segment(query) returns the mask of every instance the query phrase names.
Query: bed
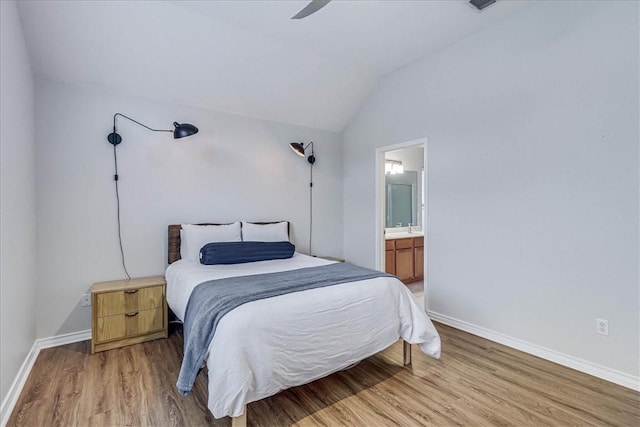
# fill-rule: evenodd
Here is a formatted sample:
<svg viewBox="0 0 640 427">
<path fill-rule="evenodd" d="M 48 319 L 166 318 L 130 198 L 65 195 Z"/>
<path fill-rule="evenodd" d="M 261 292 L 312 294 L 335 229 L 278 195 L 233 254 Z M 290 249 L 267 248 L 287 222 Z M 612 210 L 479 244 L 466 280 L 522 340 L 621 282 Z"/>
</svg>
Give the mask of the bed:
<svg viewBox="0 0 640 427">
<path fill-rule="evenodd" d="M 205 360 L 208 368 L 208 407 L 215 418 L 231 416 L 233 426 L 246 424 L 246 404 L 274 395 L 284 389 L 308 383 L 348 367 L 387 348 L 399 339 L 404 339 L 404 364 L 410 363 L 410 344 L 416 344 L 425 353 L 438 359 L 440 353 L 440 339 L 435 328 L 406 286 L 395 277 L 379 277 L 286 294 L 241 304 L 219 320 Z M 295 270 L 329 265 L 336 262 L 296 253 L 290 258 L 226 265 L 203 265 L 191 259 L 181 259 L 181 225 L 169 225 L 169 264 L 165 275 L 167 283 L 167 301 L 172 311 L 179 320 L 183 321 L 190 296 L 199 284 L 210 280 Z"/>
</svg>

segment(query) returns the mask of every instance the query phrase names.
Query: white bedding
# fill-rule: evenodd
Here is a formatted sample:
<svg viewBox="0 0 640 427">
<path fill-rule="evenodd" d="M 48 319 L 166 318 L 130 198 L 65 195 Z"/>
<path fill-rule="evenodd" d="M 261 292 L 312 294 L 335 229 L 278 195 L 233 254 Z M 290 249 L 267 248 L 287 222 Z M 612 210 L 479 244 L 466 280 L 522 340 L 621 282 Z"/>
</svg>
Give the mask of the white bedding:
<svg viewBox="0 0 640 427">
<path fill-rule="evenodd" d="M 401 338 L 410 343 L 418 345 L 424 353 L 436 358 L 440 356 L 440 339 L 435 328 L 406 286 L 394 278 L 381 277 L 373 279 L 314 289 L 251 302 L 236 308 L 221 319 L 209 348 L 207 360 L 209 383 L 208 406 L 215 418 L 242 415 L 245 404 L 273 395 L 284 389 L 307 383 L 347 367 L 386 348 Z M 333 262 L 296 253 L 291 259 L 266 261 L 242 264 L 205 266 L 198 263 L 181 260 L 170 265 L 166 272 L 168 304 L 174 313 L 182 320 L 192 290 L 203 281 L 228 277 L 258 274 L 324 265 Z"/>
</svg>

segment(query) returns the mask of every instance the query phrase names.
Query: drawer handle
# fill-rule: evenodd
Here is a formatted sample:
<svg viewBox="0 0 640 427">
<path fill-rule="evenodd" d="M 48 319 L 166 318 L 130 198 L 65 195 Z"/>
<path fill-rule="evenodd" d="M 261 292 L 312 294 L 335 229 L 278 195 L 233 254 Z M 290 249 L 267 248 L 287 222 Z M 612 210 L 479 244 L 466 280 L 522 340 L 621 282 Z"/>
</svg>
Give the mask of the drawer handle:
<svg viewBox="0 0 640 427">
<path fill-rule="evenodd" d="M 133 294 L 138 292 L 138 289 L 133 289 L 135 290 L 126 290 L 125 293 L 129 294 Z"/>
<path fill-rule="evenodd" d="M 137 315 L 138 315 L 138 311 L 135 312 L 127 313 L 124 315 L 128 317 L 133 317 Z"/>
</svg>

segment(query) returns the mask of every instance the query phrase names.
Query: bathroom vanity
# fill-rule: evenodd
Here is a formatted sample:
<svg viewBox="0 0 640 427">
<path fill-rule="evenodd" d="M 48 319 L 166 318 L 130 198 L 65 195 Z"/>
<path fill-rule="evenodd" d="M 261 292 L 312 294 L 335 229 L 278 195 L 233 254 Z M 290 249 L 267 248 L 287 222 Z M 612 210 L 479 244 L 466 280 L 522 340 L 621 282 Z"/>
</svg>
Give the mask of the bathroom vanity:
<svg viewBox="0 0 640 427">
<path fill-rule="evenodd" d="M 421 233 L 397 232 L 399 233 L 387 233 L 385 239 L 385 271 L 395 275 L 406 284 L 424 279 L 424 237 Z"/>
</svg>

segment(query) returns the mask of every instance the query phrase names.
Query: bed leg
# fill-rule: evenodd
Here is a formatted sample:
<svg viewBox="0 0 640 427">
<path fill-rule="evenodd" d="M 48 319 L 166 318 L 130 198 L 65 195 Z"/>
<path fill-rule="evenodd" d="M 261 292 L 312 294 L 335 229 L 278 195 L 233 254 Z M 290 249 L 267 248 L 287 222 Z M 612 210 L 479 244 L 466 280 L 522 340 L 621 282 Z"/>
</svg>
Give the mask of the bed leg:
<svg viewBox="0 0 640 427">
<path fill-rule="evenodd" d="M 237 417 L 231 417 L 231 426 L 234 427 L 246 427 L 247 425 L 247 409 L 246 405 L 245 405 L 243 414 Z"/>
<path fill-rule="evenodd" d="M 411 363 L 411 344 L 406 341 L 403 340 L 403 362 L 404 366 L 410 365 Z"/>
</svg>

